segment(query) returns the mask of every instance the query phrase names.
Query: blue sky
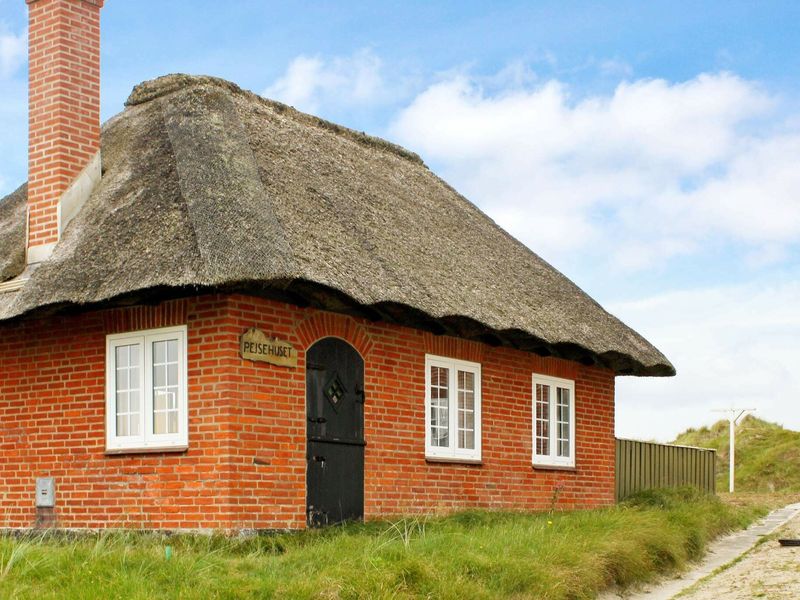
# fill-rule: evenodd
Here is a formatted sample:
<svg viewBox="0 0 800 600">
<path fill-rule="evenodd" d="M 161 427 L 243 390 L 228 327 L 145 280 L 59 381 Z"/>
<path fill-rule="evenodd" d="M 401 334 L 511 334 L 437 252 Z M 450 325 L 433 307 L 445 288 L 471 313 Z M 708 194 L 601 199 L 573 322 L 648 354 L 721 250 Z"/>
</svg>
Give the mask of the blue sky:
<svg viewBox="0 0 800 600">
<path fill-rule="evenodd" d="M 800 149 L 800 2 L 254 2 L 108 0 L 102 14 L 102 99 L 104 119 L 118 112 L 134 83 L 170 72 L 213 74 L 349 126 L 394 140 L 420 153 L 429 165 L 491 216 L 666 352 L 680 370 L 671 380 L 619 379 L 617 422 L 619 435 L 667 439 L 684 427 L 713 421 L 712 408 L 737 403 L 759 406 L 760 415 L 800 429 L 800 262 L 800 175 L 794 173 Z M 0 0 L 0 193 L 11 192 L 25 177 L 26 130 L 25 7 L 23 0 Z"/>
</svg>

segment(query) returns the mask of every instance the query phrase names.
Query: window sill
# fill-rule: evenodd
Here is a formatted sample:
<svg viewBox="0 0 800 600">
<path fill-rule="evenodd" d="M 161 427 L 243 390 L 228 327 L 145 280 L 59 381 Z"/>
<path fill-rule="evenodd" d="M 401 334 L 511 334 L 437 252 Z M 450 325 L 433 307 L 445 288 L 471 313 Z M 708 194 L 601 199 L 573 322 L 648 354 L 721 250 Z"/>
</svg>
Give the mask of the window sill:
<svg viewBox="0 0 800 600">
<path fill-rule="evenodd" d="M 177 446 L 147 447 L 148 448 L 120 448 L 106 449 L 104 452 L 105 455 L 110 456 L 130 454 L 143 454 L 166 453 L 178 453 L 188 451 L 188 445 L 179 445 Z"/>
<path fill-rule="evenodd" d="M 482 459 L 478 458 L 456 457 L 425 456 L 425 460 L 429 463 L 452 463 L 459 464 L 482 465 L 483 463 Z"/>
<path fill-rule="evenodd" d="M 562 465 L 555 465 L 547 464 L 535 463 L 531 465 L 534 470 L 553 471 L 560 471 L 575 472 L 578 470 L 576 466 Z"/>
</svg>

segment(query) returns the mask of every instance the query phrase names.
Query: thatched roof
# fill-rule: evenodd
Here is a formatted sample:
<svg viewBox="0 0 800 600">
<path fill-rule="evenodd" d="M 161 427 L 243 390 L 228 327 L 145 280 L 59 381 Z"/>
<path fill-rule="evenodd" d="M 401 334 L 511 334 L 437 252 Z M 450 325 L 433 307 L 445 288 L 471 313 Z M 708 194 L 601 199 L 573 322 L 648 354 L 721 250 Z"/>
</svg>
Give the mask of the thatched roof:
<svg viewBox="0 0 800 600">
<path fill-rule="evenodd" d="M 0 200 L 0 282 L 6 281 L 20 274 L 24 269 L 26 262 L 25 250 L 26 242 L 26 229 L 25 225 L 26 211 L 27 185 L 23 185 L 11 194 Z M 1 315 L 4 298 L 0 295 L 0 313 Z"/>
<path fill-rule="evenodd" d="M 656 348 L 605 310 L 560 273 L 516 240 L 429 170 L 416 155 L 390 143 L 340 127 L 263 98 L 218 79 L 172 75 L 136 86 L 124 111 L 104 124 L 102 136 L 102 179 L 77 216 L 68 225 L 51 258 L 33 271 L 22 290 L 0 294 L 0 321 L 75 306 L 97 306 L 215 290 L 238 290 L 513 347 L 609 366 L 617 372 L 644 375 L 674 375 L 673 366 Z M 24 266 L 24 187 L 0 201 L 0 282 L 19 274 Z"/>
</svg>

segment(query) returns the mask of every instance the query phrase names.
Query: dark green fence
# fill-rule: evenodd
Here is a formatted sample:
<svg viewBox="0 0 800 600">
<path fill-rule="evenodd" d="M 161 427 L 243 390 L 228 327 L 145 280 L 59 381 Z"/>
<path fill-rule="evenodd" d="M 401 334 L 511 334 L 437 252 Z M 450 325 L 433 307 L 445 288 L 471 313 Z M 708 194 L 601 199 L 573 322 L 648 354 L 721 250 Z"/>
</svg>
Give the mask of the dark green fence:
<svg viewBox="0 0 800 600">
<path fill-rule="evenodd" d="M 677 487 L 688 485 L 695 486 L 709 493 L 715 493 L 716 450 L 621 439 L 616 439 L 616 497 L 618 501 L 637 491 L 654 488 Z"/>
</svg>

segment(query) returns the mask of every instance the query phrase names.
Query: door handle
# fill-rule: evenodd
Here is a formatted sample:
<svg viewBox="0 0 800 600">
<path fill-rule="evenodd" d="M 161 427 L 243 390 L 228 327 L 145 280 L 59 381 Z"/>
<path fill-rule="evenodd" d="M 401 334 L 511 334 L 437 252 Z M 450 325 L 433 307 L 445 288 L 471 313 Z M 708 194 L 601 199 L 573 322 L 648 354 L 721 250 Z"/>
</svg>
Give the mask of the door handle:
<svg viewBox="0 0 800 600">
<path fill-rule="evenodd" d="M 327 419 L 323 417 L 318 417 L 316 418 L 308 416 L 308 422 L 322 424 L 327 422 Z"/>
</svg>

